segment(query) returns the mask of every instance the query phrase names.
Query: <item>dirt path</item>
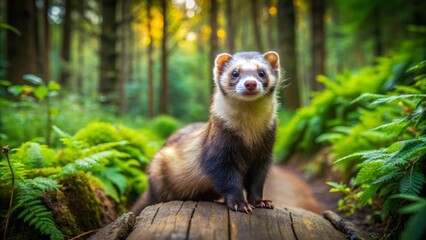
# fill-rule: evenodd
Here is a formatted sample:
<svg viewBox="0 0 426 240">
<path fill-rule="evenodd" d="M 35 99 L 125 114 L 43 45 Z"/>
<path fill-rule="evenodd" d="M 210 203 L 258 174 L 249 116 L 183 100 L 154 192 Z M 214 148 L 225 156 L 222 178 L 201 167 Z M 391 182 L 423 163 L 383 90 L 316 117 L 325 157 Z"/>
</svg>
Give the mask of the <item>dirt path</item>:
<svg viewBox="0 0 426 240">
<path fill-rule="evenodd" d="M 285 167 L 278 165 L 274 165 L 271 170 L 269 177 L 267 178 L 264 190 L 264 198 L 274 201 L 276 207 L 281 207 L 290 206 L 299 207 L 322 215 L 323 209 L 320 205 L 315 199 L 307 182 L 305 181 L 295 174 L 285 169 Z"/>
</svg>

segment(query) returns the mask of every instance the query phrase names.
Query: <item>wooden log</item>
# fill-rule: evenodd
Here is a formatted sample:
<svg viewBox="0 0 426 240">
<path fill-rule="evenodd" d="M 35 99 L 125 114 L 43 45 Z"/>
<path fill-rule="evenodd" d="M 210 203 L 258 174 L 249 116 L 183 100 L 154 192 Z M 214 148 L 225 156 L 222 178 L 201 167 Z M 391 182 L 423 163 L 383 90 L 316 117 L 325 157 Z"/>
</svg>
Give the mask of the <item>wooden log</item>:
<svg viewBox="0 0 426 240">
<path fill-rule="evenodd" d="M 174 201 L 150 206 L 144 209 L 137 218 L 133 230 L 127 238 L 128 239 L 230 239 L 295 239 L 299 240 L 306 239 L 331 239 L 336 240 L 343 239 L 347 239 L 347 235 L 338 230 L 328 220 L 317 214 L 298 208 L 294 208 L 256 209 L 250 214 L 229 210 L 223 203 L 207 202 L 181 201 Z"/>
</svg>

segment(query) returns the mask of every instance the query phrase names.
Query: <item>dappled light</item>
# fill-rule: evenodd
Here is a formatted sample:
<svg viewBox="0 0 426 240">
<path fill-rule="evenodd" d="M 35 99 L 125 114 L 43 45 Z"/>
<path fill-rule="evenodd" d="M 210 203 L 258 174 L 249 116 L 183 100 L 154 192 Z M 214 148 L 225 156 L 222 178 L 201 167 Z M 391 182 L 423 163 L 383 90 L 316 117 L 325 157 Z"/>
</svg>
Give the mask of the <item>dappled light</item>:
<svg viewBox="0 0 426 240">
<path fill-rule="evenodd" d="M 426 239 L 426 44 L 426 1 L 312 0 L 22 0 L 0 0 L 0 193 L 0 235 L 5 239 L 150 239 L 154 238 L 219 239 Z"/>
</svg>

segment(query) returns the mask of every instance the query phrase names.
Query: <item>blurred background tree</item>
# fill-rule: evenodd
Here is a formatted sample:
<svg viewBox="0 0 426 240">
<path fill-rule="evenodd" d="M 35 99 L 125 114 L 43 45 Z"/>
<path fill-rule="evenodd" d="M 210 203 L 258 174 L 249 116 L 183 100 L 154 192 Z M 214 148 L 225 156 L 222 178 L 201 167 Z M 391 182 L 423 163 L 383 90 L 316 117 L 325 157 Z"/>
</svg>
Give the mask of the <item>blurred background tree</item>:
<svg viewBox="0 0 426 240">
<path fill-rule="evenodd" d="M 350 70 L 373 62 L 375 58 L 390 52 L 403 41 L 415 37 L 415 33 L 409 32 L 409 27 L 425 24 L 425 17 L 420 10 L 426 4 L 421 1 L 347 1 L 269 0 L 265 1 L 185 0 L 162 1 L 158 0 L 105 0 L 71 1 L 62 0 L 40 1 L 29 0 L 15 1 L 0 0 L 0 21 L 16 28 L 19 32 L 1 29 L 1 65 L 0 78 L 15 84 L 24 84 L 22 76 L 27 73 L 40 75 L 45 81 L 54 80 L 61 84 L 65 92 L 96 101 L 115 108 L 117 113 L 142 115 L 151 118 L 159 114 L 169 114 L 185 120 L 205 120 L 208 115 L 208 107 L 212 85 L 212 69 L 215 56 L 221 52 L 252 51 L 263 51 L 274 50 L 280 53 L 287 86 L 282 95 L 284 109 L 293 110 L 310 102 L 310 92 L 321 89 L 321 84 L 315 80 L 317 75 L 326 74 L 331 77 L 345 69 Z"/>
</svg>

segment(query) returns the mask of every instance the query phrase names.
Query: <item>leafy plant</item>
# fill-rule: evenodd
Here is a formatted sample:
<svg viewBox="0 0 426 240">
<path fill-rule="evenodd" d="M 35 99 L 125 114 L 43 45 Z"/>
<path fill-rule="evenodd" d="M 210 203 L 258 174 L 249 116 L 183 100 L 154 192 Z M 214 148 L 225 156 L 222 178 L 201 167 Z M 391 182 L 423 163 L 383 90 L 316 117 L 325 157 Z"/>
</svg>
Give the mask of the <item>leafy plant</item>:
<svg viewBox="0 0 426 240">
<path fill-rule="evenodd" d="M 414 73 L 412 86 L 398 86 L 387 95 L 379 94 L 364 94 L 353 101 L 354 104 L 368 102 L 369 113 L 373 114 L 383 105 L 392 110 L 378 115 L 387 116 L 387 122 L 383 119 L 374 123 L 382 123 L 364 132 L 377 136 L 386 136 L 387 147 L 382 147 L 383 142 L 379 138 L 371 142 L 367 149 L 343 157 L 334 162 L 338 165 L 355 163 L 357 171 L 352 188 L 360 192 L 359 202 L 362 206 L 376 198 L 382 199 L 384 212 L 392 217 L 400 208 L 405 209 L 406 202 L 401 199 L 415 198 L 421 194 L 426 182 L 426 178 L 424 173 L 426 156 L 426 93 L 426 78 L 424 72 L 426 72 L 426 65 L 424 61 L 406 71 L 407 77 Z M 412 217 L 407 228 L 420 223 L 415 223 L 416 218 Z M 343 134 L 331 141 L 337 142 L 345 139 L 345 135 Z M 403 198 L 392 197 L 397 194 Z M 410 211 L 401 210 L 406 214 Z M 364 136 L 361 131 L 360 137 Z"/>
<path fill-rule="evenodd" d="M 22 77 L 35 86 L 25 85 L 19 85 L 11 86 L 7 89 L 10 93 L 16 96 L 21 96 L 25 98 L 29 98 L 29 97 L 33 96 L 36 100 L 45 104 L 46 119 L 45 136 L 46 143 L 50 145 L 51 138 L 52 120 L 52 116 L 53 112 L 52 111 L 50 102 L 50 98 L 56 96 L 61 87 L 57 82 L 51 81 L 47 84 L 39 77 L 33 74 L 27 74 Z"/>
<path fill-rule="evenodd" d="M 324 84 L 324 90 L 313 95 L 310 105 L 299 109 L 289 121 L 284 125 L 278 128 L 277 141 L 275 145 L 275 153 L 278 159 L 282 161 L 288 159 L 294 152 L 314 153 L 323 145 L 317 143 L 324 143 L 325 137 L 319 138 L 320 135 L 332 131 L 336 126 L 340 126 L 346 124 L 356 123 L 359 117 L 359 113 L 355 111 L 356 106 L 350 104 L 355 98 L 364 93 L 378 93 L 382 92 L 385 85 L 390 82 L 397 82 L 399 78 L 391 76 L 399 76 L 399 72 L 405 69 L 395 68 L 396 65 L 400 65 L 402 61 L 406 65 L 407 60 L 398 56 L 392 56 L 379 59 L 377 65 L 371 67 L 367 67 L 356 73 L 352 74 L 346 72 L 337 76 L 335 80 L 330 79 L 324 76 L 319 76 L 316 80 Z"/>
<path fill-rule="evenodd" d="M 18 182 L 16 203 L 11 212 L 18 212 L 16 217 L 29 225 L 33 226 L 43 234 L 50 236 L 50 238 L 55 240 L 64 239 L 64 236 L 60 230 L 56 226 L 51 211 L 48 210 L 41 200 L 42 194 L 46 191 L 57 190 L 59 186 L 56 181 L 46 178 L 36 178 Z"/>
<path fill-rule="evenodd" d="M 118 204 L 126 204 L 127 200 L 135 198 L 146 189 L 147 180 L 145 172 L 146 165 L 150 156 L 146 155 L 146 148 L 150 153 L 154 147 L 147 144 L 155 138 L 153 133 L 145 135 L 146 131 L 138 131 L 121 125 L 115 126 L 111 124 L 100 122 L 93 122 L 73 136 L 54 126 L 53 128 L 64 145 L 62 148 L 55 150 L 35 142 L 28 142 L 13 151 L 11 158 L 11 164 L 15 173 L 13 178 L 6 162 L 0 161 L 0 199 L 9 199 L 6 194 L 11 187 L 11 178 L 16 180 L 16 192 L 12 214 L 12 222 L 23 222 L 28 226 L 32 226 L 42 234 L 47 235 L 54 239 L 63 239 L 79 232 L 78 228 L 82 224 L 88 227 L 87 223 L 72 214 L 83 214 L 74 211 L 66 199 L 72 197 L 65 194 L 81 194 L 80 199 L 85 199 L 84 204 L 93 204 L 83 208 L 93 212 L 93 219 L 91 225 L 95 228 L 100 227 L 103 212 L 101 202 L 98 198 L 96 189 L 103 189 L 104 193 Z M 66 228 L 62 225 L 56 226 L 55 221 L 71 225 Z M 90 215 L 83 218 L 90 221 Z"/>
</svg>

